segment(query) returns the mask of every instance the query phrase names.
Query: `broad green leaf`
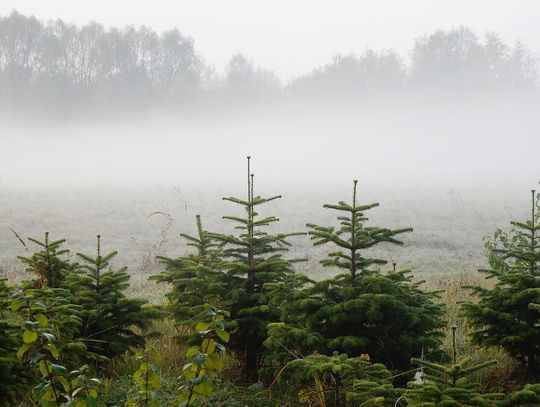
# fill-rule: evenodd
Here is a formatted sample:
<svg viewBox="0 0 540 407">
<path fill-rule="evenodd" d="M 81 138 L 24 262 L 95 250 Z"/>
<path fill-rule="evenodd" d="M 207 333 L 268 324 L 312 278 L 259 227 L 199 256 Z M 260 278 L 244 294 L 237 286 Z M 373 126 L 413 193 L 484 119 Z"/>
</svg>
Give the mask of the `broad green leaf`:
<svg viewBox="0 0 540 407">
<path fill-rule="evenodd" d="M 65 392 L 68 393 L 69 393 L 70 389 L 70 387 L 69 383 L 65 377 L 63 376 L 56 376 L 56 379 L 61 383 L 63 387 Z"/>
<path fill-rule="evenodd" d="M 11 309 L 11 311 L 15 312 L 20 309 L 21 306 L 25 303 L 19 300 L 15 300 L 17 301 L 12 302 L 10 307 Z"/>
<path fill-rule="evenodd" d="M 208 330 L 212 324 L 208 322 L 200 322 L 196 324 L 195 329 L 198 333 Z"/>
<path fill-rule="evenodd" d="M 230 336 L 229 332 L 226 331 L 221 329 L 216 329 L 216 333 L 224 342 L 228 342 L 230 338 Z"/>
<path fill-rule="evenodd" d="M 16 355 L 17 359 L 22 359 L 22 358 L 27 351 L 31 348 L 31 345 L 25 343 L 19 348 Z"/>
<path fill-rule="evenodd" d="M 196 345 L 189 348 L 185 355 L 189 360 L 201 352 L 201 350 L 200 346 Z"/>
<path fill-rule="evenodd" d="M 23 334 L 23 342 L 26 344 L 30 344 L 36 341 L 38 337 L 38 335 L 36 331 L 32 331 L 26 330 Z"/>
<path fill-rule="evenodd" d="M 48 325 L 49 320 L 44 314 L 40 313 L 36 315 L 36 318 L 38 322 L 41 327 L 47 327 Z"/>
<path fill-rule="evenodd" d="M 148 377 L 149 386 L 150 385 L 155 389 L 159 389 L 160 387 L 160 379 L 158 375 L 154 374 L 153 374 Z"/>
<path fill-rule="evenodd" d="M 208 355 L 212 355 L 214 353 L 216 346 L 216 344 L 214 340 L 212 339 L 204 339 L 202 343 L 202 348 L 206 350 L 206 354 Z"/>
<path fill-rule="evenodd" d="M 44 349 L 48 350 L 55 359 L 59 358 L 60 354 L 57 348 L 54 344 L 49 342 L 43 346 Z"/>
<path fill-rule="evenodd" d="M 47 377 L 49 373 L 48 369 L 47 368 L 47 362 L 44 360 L 40 360 L 38 364 L 38 366 L 39 370 L 43 377 Z"/>
<path fill-rule="evenodd" d="M 66 368 L 64 366 L 52 363 L 51 362 L 51 366 L 54 373 L 59 374 L 65 374 L 68 372 Z"/>
<path fill-rule="evenodd" d="M 203 380 L 202 382 L 194 386 L 194 391 L 198 394 L 205 396 L 211 395 L 212 391 L 212 387 L 209 381 L 207 380 Z"/>
</svg>

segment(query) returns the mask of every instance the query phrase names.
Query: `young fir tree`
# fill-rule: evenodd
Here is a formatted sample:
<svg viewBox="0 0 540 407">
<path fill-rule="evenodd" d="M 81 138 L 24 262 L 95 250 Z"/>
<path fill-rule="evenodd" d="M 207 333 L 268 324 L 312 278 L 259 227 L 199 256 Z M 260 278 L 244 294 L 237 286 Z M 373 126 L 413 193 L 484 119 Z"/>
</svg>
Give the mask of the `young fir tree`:
<svg viewBox="0 0 540 407">
<path fill-rule="evenodd" d="M 64 288 L 64 281 L 67 275 L 77 266 L 64 258 L 69 251 L 68 249 L 63 249 L 62 246 L 66 240 L 61 239 L 50 241 L 49 236 L 49 232 L 46 232 L 43 242 L 33 238 L 27 239 L 42 248 L 30 256 L 19 256 L 19 258 L 26 267 L 26 271 L 36 276 L 37 279 L 30 284 L 37 287 Z"/>
<path fill-rule="evenodd" d="M 392 384 L 392 375 L 383 364 L 371 364 L 367 355 L 353 358 L 337 353 L 331 356 L 315 354 L 293 360 L 284 367 L 278 377 L 282 381 L 286 381 L 288 391 L 298 392 L 298 400 L 303 404 L 313 405 L 352 406 L 370 406 L 393 407 L 399 395 Z"/>
<path fill-rule="evenodd" d="M 440 343 L 443 309 L 441 304 L 433 303 L 436 293 L 423 291 L 419 288 L 420 283 L 412 283 L 410 270 L 381 272 L 379 266 L 386 264 L 385 260 L 368 257 L 365 250 L 383 243 L 402 244 L 395 236 L 413 230 L 409 228 L 390 229 L 366 225 L 367 218 L 363 213 L 379 204 L 358 205 L 356 193 L 358 182 L 354 181 L 352 203 L 340 202 L 336 205 L 323 206 L 341 212 L 339 227 L 325 227 L 309 224 L 310 234 L 316 245 L 331 244 L 338 247 L 338 251 L 329 253 L 329 258 L 322 261 L 323 266 L 334 267 L 343 272 L 332 278 L 320 281 L 299 290 L 282 285 L 272 285 L 274 298 L 280 305 L 283 323 L 271 324 L 269 339 L 265 342 L 277 358 L 288 358 L 290 352 L 301 355 L 315 352 L 330 354 L 335 351 L 353 356 L 369 354 L 373 360 L 394 368 L 408 367 L 412 356 L 420 355 L 422 350 L 431 351 L 439 347 Z"/>
<path fill-rule="evenodd" d="M 453 357 L 452 364 L 448 366 L 430 362 L 420 359 L 413 358 L 411 362 L 422 367 L 415 376 L 415 380 L 410 383 L 408 388 L 403 390 L 403 399 L 408 407 L 446 407 L 459 406 L 496 407 L 496 401 L 503 398 L 505 394 L 497 393 L 481 393 L 479 384 L 469 381 L 469 376 L 496 363 L 496 361 L 492 360 L 477 364 L 472 364 L 471 358 L 457 359 L 455 340 L 456 327 L 452 326 L 453 346 Z"/>
<path fill-rule="evenodd" d="M 250 157 L 247 157 L 247 191 L 245 199 L 230 197 L 223 199 L 244 208 L 245 217 L 231 216 L 223 217 L 236 223 L 237 235 L 211 234 L 209 235 L 224 245 L 221 256 L 223 260 L 222 267 L 225 274 L 225 293 L 224 297 L 225 309 L 230 312 L 230 322 L 229 329 L 232 330 L 229 348 L 240 360 L 244 377 L 249 380 L 254 380 L 264 350 L 263 343 L 267 336 L 267 324 L 278 321 L 280 317 L 279 309 L 270 303 L 270 294 L 264 284 L 284 282 L 293 274 L 292 264 L 293 260 L 288 260 L 283 257 L 283 252 L 287 251 L 290 244 L 286 238 L 304 233 L 272 234 L 263 229 L 278 221 L 274 216 L 260 217 L 256 208 L 281 197 L 264 198 L 254 194 L 254 178 L 250 166 Z"/>
<path fill-rule="evenodd" d="M 103 359 L 103 357 L 113 357 L 122 353 L 132 347 L 144 346 L 145 342 L 143 333 L 150 325 L 153 318 L 160 314 L 154 308 L 145 306 L 146 300 L 138 298 L 127 298 L 124 292 L 129 286 L 129 275 L 125 266 L 115 271 L 110 265 L 110 261 L 116 256 L 118 252 L 112 252 L 105 255 L 101 255 L 101 237 L 97 235 L 97 252 L 95 258 L 78 252 L 77 255 L 85 264 L 69 275 L 67 282 L 74 295 L 75 302 L 82 307 L 82 323 L 79 334 L 82 341 L 86 344 L 91 358 Z"/>
<path fill-rule="evenodd" d="M 66 279 L 78 265 L 66 259 L 66 254 L 70 251 L 61 247 L 66 239 L 51 240 L 47 231 L 43 241 L 31 238 L 27 239 L 41 248 L 29 256 L 19 256 L 19 258 L 26 267 L 26 271 L 34 275 L 35 279 L 23 281 L 19 290 L 15 293 L 17 298 L 11 305 L 12 310 L 20 315 L 32 308 L 30 304 L 34 302 L 47 305 L 45 316 L 52 322 L 59 347 L 65 358 L 83 355 L 86 349 L 84 344 L 78 340 L 81 323 L 80 306 L 76 304 L 75 297 L 66 284 Z"/>
<path fill-rule="evenodd" d="M 200 215 L 196 215 L 197 236 L 193 236 L 186 234 L 179 235 L 186 240 L 188 246 L 196 249 L 196 253 L 174 258 L 159 256 L 161 263 L 165 265 L 165 270 L 159 274 L 151 277 L 151 279 L 172 284 L 172 290 L 166 294 L 168 301 L 167 308 L 181 325 L 190 328 L 195 325 L 197 319 L 206 309 L 206 304 L 211 304 L 217 307 L 222 306 L 224 294 L 224 275 L 220 268 L 220 244 L 203 228 Z M 198 335 L 194 334 L 183 337 L 197 339 Z"/>
<path fill-rule="evenodd" d="M 476 330 L 472 335 L 473 343 L 490 346 L 501 346 L 512 356 L 525 366 L 530 379 L 538 375 L 540 356 L 540 326 L 538 326 L 538 313 L 532 305 L 540 299 L 540 241 L 539 203 L 534 191 L 532 191 L 532 205 L 531 218 L 525 222 L 512 222 L 514 228 L 509 234 L 498 230 L 491 239 L 487 239 L 486 244 L 490 269 L 480 270 L 488 278 L 494 278 L 497 282 L 493 288 L 489 289 L 478 286 L 468 287 L 479 297 L 479 302 L 468 302 L 463 304 L 463 312 Z"/>
</svg>

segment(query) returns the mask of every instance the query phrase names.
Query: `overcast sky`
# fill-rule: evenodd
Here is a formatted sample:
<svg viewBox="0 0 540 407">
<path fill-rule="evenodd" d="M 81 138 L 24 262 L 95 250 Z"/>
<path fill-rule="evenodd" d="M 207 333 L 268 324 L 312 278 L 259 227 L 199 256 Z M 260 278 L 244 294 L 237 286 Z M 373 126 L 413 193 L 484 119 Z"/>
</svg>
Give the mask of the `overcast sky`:
<svg viewBox="0 0 540 407">
<path fill-rule="evenodd" d="M 414 38 L 438 28 L 450 29 L 465 24 L 481 34 L 491 31 L 499 32 L 505 41 L 523 40 L 533 51 L 540 52 L 540 0 L 325 0 L 66 0 L 0 0 L 0 14 L 6 15 L 14 9 L 27 15 L 33 14 L 42 19 L 60 19 L 81 24 L 93 20 L 107 25 L 146 25 L 160 31 L 176 26 L 184 33 L 193 37 L 198 51 L 212 64 L 221 70 L 233 53 L 242 52 L 252 57 L 257 64 L 273 70 L 285 80 L 304 73 L 326 62 L 337 53 L 359 53 L 367 47 L 393 49 L 406 57 Z"/>
</svg>

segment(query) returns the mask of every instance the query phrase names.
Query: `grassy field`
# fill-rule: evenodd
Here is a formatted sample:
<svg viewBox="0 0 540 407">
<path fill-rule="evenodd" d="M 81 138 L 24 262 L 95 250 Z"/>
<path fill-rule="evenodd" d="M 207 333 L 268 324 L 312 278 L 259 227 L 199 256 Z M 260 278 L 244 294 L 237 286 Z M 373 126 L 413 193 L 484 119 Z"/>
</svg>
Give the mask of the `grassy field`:
<svg viewBox="0 0 540 407">
<path fill-rule="evenodd" d="M 175 256 L 185 254 L 188 250 L 178 234 L 194 232 L 194 216 L 201 213 L 206 229 L 223 232 L 231 231 L 231 225 L 222 219 L 222 215 L 235 214 L 236 209 L 222 200 L 222 196 L 241 196 L 245 192 L 237 188 L 208 190 L 176 186 L 157 188 L 103 188 L 11 190 L 0 190 L 0 277 L 16 282 L 24 277 L 24 270 L 16 257 L 27 252 L 15 234 L 24 240 L 28 237 L 41 238 L 46 230 L 55 238 L 65 238 L 72 257 L 77 251 L 92 254 L 95 249 L 95 236 L 101 233 L 104 250 L 117 250 L 116 266 L 127 265 L 132 277 L 130 289 L 154 302 L 161 302 L 165 288 L 148 281 L 148 276 L 160 269 L 155 255 Z M 463 278 L 476 278 L 476 271 L 486 265 L 482 238 L 493 233 L 498 227 L 507 228 L 511 220 L 524 218 L 528 214 L 526 193 L 501 190 L 466 190 L 414 187 L 406 189 L 360 189 L 360 200 L 366 202 L 379 202 L 381 206 L 370 211 L 370 221 L 379 226 L 392 227 L 414 227 L 414 232 L 403 235 L 404 246 L 382 245 L 369 254 L 397 263 L 399 268 L 412 268 L 416 278 L 425 280 L 428 288 L 444 288 Z M 283 231 L 305 231 L 307 222 L 329 225 L 335 224 L 335 213 L 322 207 L 323 203 L 330 203 L 349 198 L 350 190 L 286 190 L 276 187 L 266 187 L 262 193 L 266 195 L 281 193 L 284 197 L 266 206 L 265 213 L 278 216 L 281 220 L 274 228 Z M 307 262 L 298 264 L 298 271 L 316 279 L 330 276 L 335 270 L 322 268 L 318 263 L 326 254 L 326 247 L 313 247 L 308 237 L 292 238 L 291 257 L 308 258 Z M 27 242 L 29 251 L 33 245 Z"/>
<path fill-rule="evenodd" d="M 67 246 L 73 251 L 93 252 L 96 234 L 102 234 L 105 249 L 119 250 L 118 262 L 128 265 L 133 275 L 153 273 L 157 266 L 153 258 L 158 254 L 173 255 L 185 253 L 187 249 L 177 235 L 194 231 L 194 216 L 201 213 L 206 229 L 217 231 L 229 231 L 231 225 L 221 219 L 222 215 L 233 214 L 236 209 L 220 198 L 232 195 L 242 196 L 243 190 L 222 188 L 210 190 L 175 187 L 133 189 L 111 188 L 86 188 L 66 190 L 35 189 L 30 191 L 0 189 L 0 259 L 3 275 L 18 272 L 16 255 L 24 254 L 25 250 L 12 231 L 24 238 L 41 236 L 48 230 L 54 238 L 67 238 Z M 414 187 L 406 189 L 381 189 L 360 190 L 360 200 L 366 202 L 379 202 L 381 206 L 370 211 L 369 216 L 373 224 L 389 227 L 413 227 L 415 231 L 404 236 L 404 247 L 385 246 L 375 251 L 376 255 L 397 263 L 403 267 L 412 267 L 419 276 L 425 277 L 433 275 L 437 278 L 465 271 L 472 271 L 484 265 L 483 237 L 493 233 L 498 227 L 507 228 L 511 220 L 524 218 L 528 213 L 527 191 L 433 189 Z M 275 227 L 283 231 L 306 231 L 305 223 L 334 224 L 335 212 L 321 208 L 323 204 L 349 199 L 350 190 L 284 190 L 284 188 L 266 187 L 261 194 L 267 195 L 282 194 L 284 198 L 266 206 L 265 213 L 278 216 L 282 221 Z M 301 266 L 301 271 L 315 277 L 332 272 L 319 269 L 318 262 L 324 255 L 325 248 L 314 249 L 308 238 L 299 237 L 294 240 L 291 256 L 310 257 L 310 262 Z"/>
</svg>

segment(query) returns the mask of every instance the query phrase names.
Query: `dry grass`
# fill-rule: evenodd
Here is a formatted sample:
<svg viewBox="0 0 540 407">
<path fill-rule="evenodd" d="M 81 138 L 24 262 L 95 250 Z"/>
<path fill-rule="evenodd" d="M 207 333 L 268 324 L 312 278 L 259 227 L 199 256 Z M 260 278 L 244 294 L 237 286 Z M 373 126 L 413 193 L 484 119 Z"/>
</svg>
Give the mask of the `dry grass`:
<svg viewBox="0 0 540 407">
<path fill-rule="evenodd" d="M 185 346 L 178 343 L 176 338 L 181 332 L 173 320 L 167 318 L 162 320 L 154 321 L 151 331 L 158 333 L 158 336 L 151 336 L 147 342 L 147 349 L 151 351 L 154 355 L 159 356 L 158 365 L 162 374 L 167 377 L 177 377 L 181 375 L 182 367 L 186 360 L 184 355 L 186 350 Z M 111 378 L 127 376 L 137 370 L 140 362 L 136 358 L 134 352 L 127 352 L 126 354 L 111 360 L 105 368 Z"/>
</svg>

